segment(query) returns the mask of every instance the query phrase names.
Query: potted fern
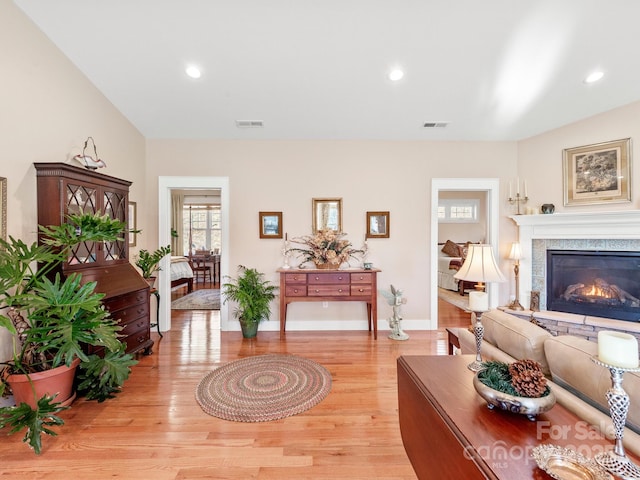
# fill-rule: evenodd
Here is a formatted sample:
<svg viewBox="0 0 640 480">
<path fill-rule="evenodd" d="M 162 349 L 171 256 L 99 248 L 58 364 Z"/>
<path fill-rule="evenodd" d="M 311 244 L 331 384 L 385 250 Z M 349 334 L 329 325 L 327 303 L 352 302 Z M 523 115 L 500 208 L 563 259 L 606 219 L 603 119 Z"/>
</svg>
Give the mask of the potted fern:
<svg viewBox="0 0 640 480">
<path fill-rule="evenodd" d="M 95 292 L 96 282 L 84 282 L 78 273 L 62 278 L 60 268 L 74 246 L 84 242 L 111 242 L 122 240 L 125 225 L 121 221 L 97 214 L 69 215 L 66 224 L 46 227 L 40 226 L 41 242 L 28 245 L 21 240 L 10 237 L 8 241 L 0 240 L 0 327 L 7 329 L 14 337 L 12 358 L 0 364 L 0 396 L 11 390 L 16 404 L 0 408 L 0 429 L 9 425 L 11 433 L 26 429 L 24 439 L 38 455 L 42 450 L 42 434 L 57 435 L 53 428 L 65 423 L 58 415 L 73 399 L 70 385 L 39 388 L 39 377 L 52 370 L 61 371 L 66 381 L 73 382 L 78 368 L 78 390 L 88 398 L 101 402 L 119 392 L 130 371 L 130 367 L 136 363 L 118 337 L 119 326 L 104 308 L 101 301 L 104 295 Z M 85 354 L 84 345 L 103 346 L 105 352 L 103 356 Z"/>
<path fill-rule="evenodd" d="M 224 303 L 231 300 L 237 304 L 233 316 L 239 320 L 244 338 L 252 338 L 256 336 L 260 321 L 270 318 L 271 313 L 270 304 L 275 299 L 277 287 L 269 281 L 264 279 L 264 274 L 259 272 L 256 269 L 238 265 L 238 278 L 227 277 L 229 281 L 223 285 Z"/>
<path fill-rule="evenodd" d="M 161 247 L 152 252 L 142 249 L 136 257 L 135 264 L 141 271 L 143 278 L 149 283 L 150 287 L 153 287 L 155 280 L 155 273 L 160 270 L 159 263 L 165 256 L 171 253 L 171 245 L 166 245 L 168 246 Z"/>
</svg>

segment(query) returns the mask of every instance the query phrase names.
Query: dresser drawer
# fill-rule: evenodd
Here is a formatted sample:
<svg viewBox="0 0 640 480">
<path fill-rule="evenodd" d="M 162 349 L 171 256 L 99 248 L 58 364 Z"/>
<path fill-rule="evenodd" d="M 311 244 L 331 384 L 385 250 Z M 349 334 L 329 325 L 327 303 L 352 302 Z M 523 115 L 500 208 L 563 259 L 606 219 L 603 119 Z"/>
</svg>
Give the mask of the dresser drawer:
<svg viewBox="0 0 640 480">
<path fill-rule="evenodd" d="M 308 297 L 319 296 L 350 296 L 350 285 L 309 285 L 308 290 Z"/>
<path fill-rule="evenodd" d="M 351 276 L 351 283 L 354 284 L 371 284 L 372 282 L 372 278 L 373 278 L 371 273 L 352 273 Z"/>
<path fill-rule="evenodd" d="M 146 302 L 149 296 L 149 289 L 143 289 L 129 293 L 105 300 L 104 303 L 106 307 L 112 314 L 117 311 L 135 304 Z"/>
<path fill-rule="evenodd" d="M 370 297 L 372 293 L 372 286 L 363 284 L 361 285 L 351 285 L 350 292 L 351 292 L 351 296 L 365 296 Z"/>
<path fill-rule="evenodd" d="M 149 318 L 149 302 L 131 306 L 118 311 L 112 312 L 111 313 L 112 318 L 116 319 L 122 326 L 137 318 L 142 317 L 148 320 Z"/>
<path fill-rule="evenodd" d="M 349 284 L 350 280 L 350 277 L 348 273 L 316 273 L 308 275 L 308 285 L 327 284 Z"/>
<path fill-rule="evenodd" d="M 285 291 L 286 296 L 289 297 L 302 296 L 302 297 L 306 296 L 307 292 L 307 287 L 306 285 L 302 285 L 292 286 L 287 285 Z"/>
<path fill-rule="evenodd" d="M 149 330 L 149 324 L 148 317 L 140 318 L 134 319 L 125 325 L 126 324 L 122 324 L 123 328 L 119 333 L 120 335 L 129 336 L 133 335 L 136 332 L 140 330 Z"/>
<path fill-rule="evenodd" d="M 150 341 L 150 333 L 149 329 L 145 329 L 135 333 L 125 338 L 121 339 L 122 342 L 126 344 L 126 351 L 129 352 L 136 351 L 142 348 Z"/>
<path fill-rule="evenodd" d="M 288 284 L 306 284 L 307 280 L 307 276 L 306 274 L 294 273 L 286 274 L 285 275 L 285 283 Z"/>
</svg>

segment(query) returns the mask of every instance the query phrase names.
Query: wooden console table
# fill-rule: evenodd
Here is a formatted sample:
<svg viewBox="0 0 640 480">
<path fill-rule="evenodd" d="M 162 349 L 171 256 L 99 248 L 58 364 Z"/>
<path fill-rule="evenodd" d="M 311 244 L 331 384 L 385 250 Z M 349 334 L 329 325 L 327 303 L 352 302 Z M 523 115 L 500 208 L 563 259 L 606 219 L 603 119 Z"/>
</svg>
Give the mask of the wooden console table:
<svg viewBox="0 0 640 480">
<path fill-rule="evenodd" d="M 499 410 L 489 410 L 472 385 L 473 373 L 466 366 L 474 357 L 470 355 L 451 355 L 447 356 L 400 356 L 397 362 L 398 383 L 399 419 L 402 439 L 408 456 L 419 479 L 497 479 L 501 480 L 524 479 L 546 479 L 551 477 L 538 468 L 531 454 L 533 448 L 543 443 L 569 447 L 583 454 L 593 452 L 592 456 L 606 449 L 613 449 L 613 442 L 602 437 L 578 417 L 557 403 L 550 411 L 538 416 L 537 421 L 530 421 L 525 416 Z"/>
<path fill-rule="evenodd" d="M 335 270 L 300 269 L 279 269 L 280 277 L 280 331 L 281 337 L 285 333 L 287 309 L 288 304 L 294 302 L 347 301 L 354 301 L 365 302 L 367 306 L 368 328 L 374 332 L 374 339 L 377 339 L 377 273 L 381 270 L 377 269 L 366 270 L 362 269 Z"/>
</svg>

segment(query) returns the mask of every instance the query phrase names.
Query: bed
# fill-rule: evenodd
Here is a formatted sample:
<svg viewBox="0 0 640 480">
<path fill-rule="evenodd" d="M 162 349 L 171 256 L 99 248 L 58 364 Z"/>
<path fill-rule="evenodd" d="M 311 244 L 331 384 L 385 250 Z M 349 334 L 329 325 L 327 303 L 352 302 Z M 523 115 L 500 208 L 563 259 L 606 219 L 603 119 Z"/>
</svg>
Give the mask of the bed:
<svg viewBox="0 0 640 480">
<path fill-rule="evenodd" d="M 473 287 L 473 283 L 459 280 L 454 277 L 464 262 L 464 257 L 468 243 L 458 243 L 447 240 L 447 242 L 438 244 L 439 249 L 438 266 L 438 287 L 460 293 L 460 295 L 464 295 L 466 290 Z"/>
<path fill-rule="evenodd" d="M 193 282 L 194 274 L 188 258 L 183 256 L 172 256 L 170 264 L 171 282 L 171 288 L 179 287 L 186 284 L 188 293 L 193 292 Z"/>
</svg>

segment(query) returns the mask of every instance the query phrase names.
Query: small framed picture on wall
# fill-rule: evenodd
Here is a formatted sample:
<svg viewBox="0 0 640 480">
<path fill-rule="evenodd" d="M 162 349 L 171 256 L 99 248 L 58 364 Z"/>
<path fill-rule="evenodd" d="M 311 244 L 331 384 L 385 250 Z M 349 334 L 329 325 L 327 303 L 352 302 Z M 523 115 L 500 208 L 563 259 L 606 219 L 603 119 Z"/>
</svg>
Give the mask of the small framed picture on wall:
<svg viewBox="0 0 640 480">
<path fill-rule="evenodd" d="M 283 237 L 282 212 L 259 212 L 259 233 L 261 239 L 282 239 Z"/>
<path fill-rule="evenodd" d="M 366 212 L 366 219 L 367 225 L 366 234 L 366 238 L 389 238 L 390 216 L 389 211 L 384 212 Z"/>
</svg>

